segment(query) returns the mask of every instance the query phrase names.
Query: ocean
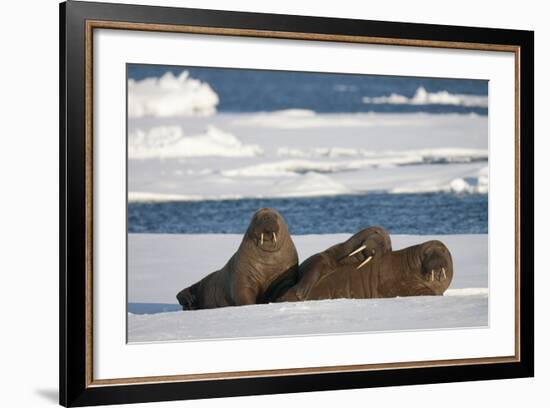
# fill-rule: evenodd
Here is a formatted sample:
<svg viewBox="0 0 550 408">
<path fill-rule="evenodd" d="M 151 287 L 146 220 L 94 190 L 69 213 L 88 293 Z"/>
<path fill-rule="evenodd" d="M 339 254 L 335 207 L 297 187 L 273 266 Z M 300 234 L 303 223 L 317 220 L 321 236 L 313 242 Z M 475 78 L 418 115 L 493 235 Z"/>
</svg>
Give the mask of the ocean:
<svg viewBox="0 0 550 408">
<path fill-rule="evenodd" d="M 310 234 L 353 233 L 368 226 L 377 225 L 382 226 L 391 234 L 409 234 L 422 235 L 487 233 L 488 208 L 486 195 L 444 193 L 400 194 L 375 193 L 362 195 L 345 195 L 321 197 L 190 201 L 155 203 L 130 203 L 128 207 L 128 233 L 244 233 L 253 214 L 258 208 L 269 207 L 277 209 L 286 220 L 291 234 Z"/>
<path fill-rule="evenodd" d="M 127 71 L 128 79 L 139 80 L 152 77 L 158 78 L 170 71 L 176 76 L 187 70 L 190 77 L 207 83 L 219 97 L 218 112 L 244 113 L 257 112 L 267 112 L 288 109 L 306 109 L 321 113 L 335 113 L 378 112 L 393 113 L 416 112 L 439 113 L 474 113 L 487 116 L 488 111 L 487 106 L 488 82 L 483 80 L 381 76 L 256 70 L 188 67 L 175 67 L 129 64 Z M 390 96 L 393 94 L 409 98 L 409 103 L 399 103 L 399 98 L 392 100 L 376 99 Z M 416 101 L 412 100 L 420 88 L 428 92 L 419 96 Z M 468 95 L 466 99 L 456 99 L 455 95 Z M 431 99 L 430 103 L 421 103 Z"/>
<path fill-rule="evenodd" d="M 128 233 L 243 233 L 255 210 L 262 207 L 276 208 L 285 218 L 292 234 L 352 233 L 369 225 L 380 225 L 393 234 L 486 234 L 488 230 L 488 152 L 487 148 L 488 82 L 480 80 L 357 75 L 128 64 L 127 71 L 131 93 L 129 97 L 129 148 L 133 165 L 129 166 L 129 196 L 156 197 L 154 201 L 130 201 L 128 205 Z M 290 198 L 248 198 L 247 193 L 275 191 L 281 196 L 281 188 Z M 159 193 L 172 195 L 170 201 L 158 202 Z M 407 193 L 395 194 L 401 179 Z M 370 188 L 368 183 L 379 180 L 381 184 Z M 201 134 L 190 133 L 200 128 L 207 129 Z M 177 103 L 183 106 L 179 112 L 172 109 Z M 192 200 L 172 198 L 194 195 Z M 223 199 L 235 195 L 241 199 Z M 153 82 L 145 83 L 146 78 L 154 78 Z"/>
</svg>

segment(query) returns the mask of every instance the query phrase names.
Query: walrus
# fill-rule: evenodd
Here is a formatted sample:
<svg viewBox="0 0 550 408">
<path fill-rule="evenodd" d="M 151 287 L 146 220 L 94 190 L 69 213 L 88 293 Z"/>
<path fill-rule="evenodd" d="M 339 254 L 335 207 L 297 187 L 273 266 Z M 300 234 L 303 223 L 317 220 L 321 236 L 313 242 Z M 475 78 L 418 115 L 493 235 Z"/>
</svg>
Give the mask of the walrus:
<svg viewBox="0 0 550 408">
<path fill-rule="evenodd" d="M 259 303 L 266 303 L 276 296 L 280 287 L 292 286 L 296 281 L 298 270 L 298 255 L 294 244 L 289 234 L 287 226 L 283 218 L 276 210 L 268 208 L 261 208 L 254 214 L 238 249 L 223 268 L 212 273 L 193 285 L 180 291 L 176 297 L 183 310 L 205 309 L 229 306 L 247 305 Z"/>
<path fill-rule="evenodd" d="M 382 228 L 375 226 L 361 230 L 344 242 L 335 245 L 322 252 L 309 257 L 299 266 L 298 281 L 294 286 L 287 289 L 285 293 L 280 296 L 276 301 L 297 301 L 319 299 L 330 299 L 336 297 L 351 297 L 354 293 L 352 287 L 348 288 L 349 296 L 340 296 L 338 287 L 350 283 L 349 278 L 353 279 L 362 274 L 362 269 L 374 260 L 378 260 L 392 251 L 390 235 Z"/>
<path fill-rule="evenodd" d="M 374 227 L 361 231 L 345 242 L 334 246 L 309 258 L 300 265 L 298 283 L 279 298 L 278 301 L 293 301 L 347 298 L 386 298 L 403 296 L 442 295 L 449 286 L 453 276 L 453 264 L 450 252 L 441 241 L 434 240 L 392 252 L 390 238 L 384 230 L 378 227 Z"/>
</svg>

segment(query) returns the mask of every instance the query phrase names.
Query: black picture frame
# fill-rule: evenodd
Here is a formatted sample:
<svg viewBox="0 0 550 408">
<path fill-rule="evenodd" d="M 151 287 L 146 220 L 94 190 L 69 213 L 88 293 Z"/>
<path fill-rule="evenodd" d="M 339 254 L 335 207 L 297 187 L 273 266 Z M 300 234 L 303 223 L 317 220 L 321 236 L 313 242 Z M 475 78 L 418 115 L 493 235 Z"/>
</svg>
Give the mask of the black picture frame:
<svg viewBox="0 0 550 408">
<path fill-rule="evenodd" d="M 146 6 L 70 1 L 60 4 L 60 255 L 60 385 L 60 403 L 65 406 L 78 406 L 128 403 L 328 390 L 527 377 L 534 376 L 534 32 L 527 31 L 342 19 Z M 86 114 L 87 104 L 86 55 L 87 51 L 86 32 L 90 21 L 119 22 L 133 24 L 183 25 L 187 26 L 319 35 L 379 38 L 389 43 L 394 40 L 425 43 L 428 47 L 438 43 L 482 44 L 516 48 L 520 68 L 517 79 L 517 128 L 522 142 L 516 149 L 517 186 L 516 201 L 522 205 L 517 212 L 516 239 L 522 250 L 515 262 L 518 269 L 516 309 L 519 323 L 517 329 L 519 358 L 513 361 L 485 363 L 447 364 L 367 370 L 253 376 L 234 378 L 118 384 L 110 383 L 95 385 L 89 373 L 90 345 L 88 310 L 91 302 L 86 273 L 90 255 L 90 238 L 94 232 L 89 230 L 90 182 L 86 174 L 91 152 L 86 137 L 89 118 Z"/>
</svg>

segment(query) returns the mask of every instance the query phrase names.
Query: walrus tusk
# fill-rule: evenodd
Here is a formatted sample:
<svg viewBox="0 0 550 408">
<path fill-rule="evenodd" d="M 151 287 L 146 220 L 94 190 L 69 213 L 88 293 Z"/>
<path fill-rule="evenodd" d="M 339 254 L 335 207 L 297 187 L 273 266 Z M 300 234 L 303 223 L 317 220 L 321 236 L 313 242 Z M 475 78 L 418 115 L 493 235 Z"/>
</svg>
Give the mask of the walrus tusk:
<svg viewBox="0 0 550 408">
<path fill-rule="evenodd" d="M 356 269 L 359 269 L 369 262 L 373 257 L 372 255 L 370 256 L 361 263 Z"/>
<path fill-rule="evenodd" d="M 433 282 L 435 278 L 434 277 L 434 271 L 432 268 L 431 275 L 431 281 Z"/>
<path fill-rule="evenodd" d="M 360 252 L 366 248 L 366 245 L 364 245 L 360 247 L 355 250 L 348 255 L 348 257 L 350 257 Z"/>
<path fill-rule="evenodd" d="M 447 279 L 445 268 L 442 268 L 442 271 L 444 279 Z"/>
<path fill-rule="evenodd" d="M 264 240 L 263 235 L 265 234 L 261 233 L 261 239 L 260 244 L 262 247 Z"/>
<path fill-rule="evenodd" d="M 277 242 L 276 234 L 274 231 L 273 233 L 273 239 L 276 244 Z"/>
</svg>

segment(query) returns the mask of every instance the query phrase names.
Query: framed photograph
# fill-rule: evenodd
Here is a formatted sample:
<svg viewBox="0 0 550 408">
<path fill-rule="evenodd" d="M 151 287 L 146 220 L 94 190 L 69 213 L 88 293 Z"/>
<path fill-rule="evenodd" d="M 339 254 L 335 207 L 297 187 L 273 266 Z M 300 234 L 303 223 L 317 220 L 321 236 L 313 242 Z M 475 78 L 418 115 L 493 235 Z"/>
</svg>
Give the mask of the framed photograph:
<svg viewBox="0 0 550 408">
<path fill-rule="evenodd" d="M 78 406 L 525 377 L 534 376 L 533 152 L 534 32 L 524 31 L 69 1 L 60 5 L 60 220 L 60 404 Z"/>
</svg>

